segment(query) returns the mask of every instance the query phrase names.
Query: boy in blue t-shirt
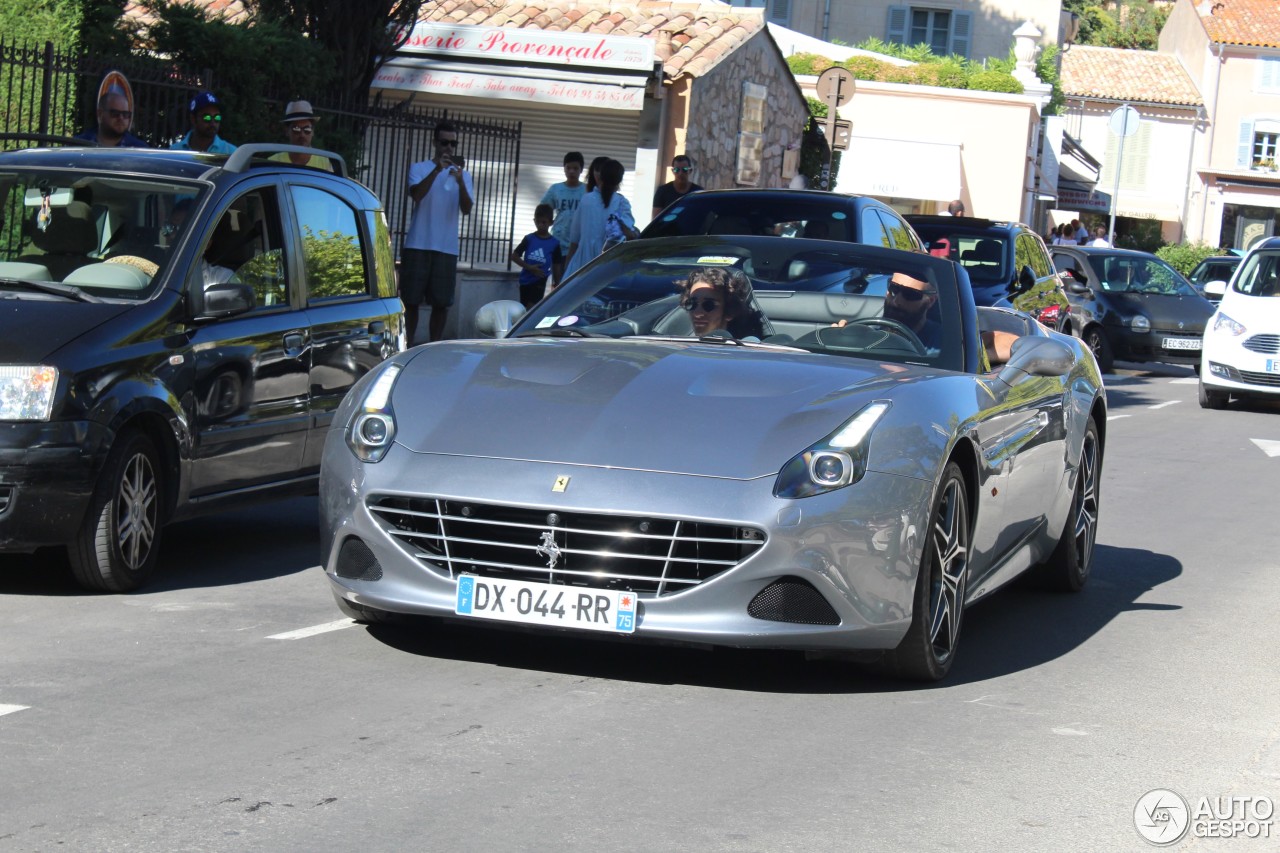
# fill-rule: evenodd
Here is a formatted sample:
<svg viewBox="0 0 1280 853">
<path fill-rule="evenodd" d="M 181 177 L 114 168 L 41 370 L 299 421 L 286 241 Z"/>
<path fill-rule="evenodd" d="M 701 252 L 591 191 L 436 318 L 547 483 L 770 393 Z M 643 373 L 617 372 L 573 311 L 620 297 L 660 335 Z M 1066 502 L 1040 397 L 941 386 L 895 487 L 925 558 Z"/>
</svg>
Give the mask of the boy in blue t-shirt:
<svg viewBox="0 0 1280 853">
<path fill-rule="evenodd" d="M 540 204 L 535 208 L 534 220 L 536 231 L 526 235 L 510 254 L 510 261 L 522 269 L 519 279 L 520 301 L 528 309 L 541 300 L 546 290 L 549 276 L 554 275 L 554 281 L 558 284 L 563 270 L 563 257 L 558 240 L 550 232 L 555 213 L 549 204 Z"/>
<path fill-rule="evenodd" d="M 559 239 L 562 252 L 567 254 L 570 244 L 568 237 L 570 227 L 580 202 L 586 191 L 586 186 L 579 180 L 584 168 L 584 157 L 580 152 L 570 151 L 564 157 L 563 168 L 566 180 L 548 187 L 540 203 L 549 205 L 553 208 L 555 221 L 551 232 Z"/>
</svg>

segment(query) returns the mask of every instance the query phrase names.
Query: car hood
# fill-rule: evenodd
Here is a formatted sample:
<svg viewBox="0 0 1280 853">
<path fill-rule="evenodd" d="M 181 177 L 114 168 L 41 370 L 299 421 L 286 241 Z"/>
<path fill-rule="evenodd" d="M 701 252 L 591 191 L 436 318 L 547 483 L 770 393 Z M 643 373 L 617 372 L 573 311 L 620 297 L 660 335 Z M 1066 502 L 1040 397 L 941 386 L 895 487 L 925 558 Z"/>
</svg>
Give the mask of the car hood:
<svg viewBox="0 0 1280 853">
<path fill-rule="evenodd" d="M 1149 318 L 1154 329 L 1180 329 L 1189 332 L 1202 332 L 1206 321 L 1214 313 L 1214 306 L 1201 296 L 1178 296 L 1156 293 L 1123 293 L 1109 292 L 1105 297 L 1116 311 L 1125 316 L 1141 313 Z"/>
<path fill-rule="evenodd" d="M 86 303 L 70 302 L 57 298 L 32 297 L 24 293 L 20 298 L 0 298 L 0 363 L 35 363 L 43 361 L 63 346 L 96 327 L 129 310 L 135 306 L 109 303 Z M 2 292 L 5 297 L 12 292 Z"/>
<path fill-rule="evenodd" d="M 831 433 L 872 399 L 885 398 L 893 387 L 935 374 L 927 369 L 809 353 L 683 342 L 526 339 L 522 340 L 449 342 L 426 346 L 409 361 L 395 385 L 392 401 L 397 427 L 396 442 L 417 452 L 493 457 L 745 479 L 775 474 L 792 456 Z"/>
</svg>

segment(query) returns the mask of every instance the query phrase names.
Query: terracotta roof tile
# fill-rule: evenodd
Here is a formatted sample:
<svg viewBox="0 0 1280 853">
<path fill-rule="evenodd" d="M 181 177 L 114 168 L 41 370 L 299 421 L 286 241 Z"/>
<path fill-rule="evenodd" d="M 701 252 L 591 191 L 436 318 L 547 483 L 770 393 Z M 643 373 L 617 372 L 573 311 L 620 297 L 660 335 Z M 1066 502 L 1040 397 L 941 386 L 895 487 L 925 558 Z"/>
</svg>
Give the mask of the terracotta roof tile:
<svg viewBox="0 0 1280 853">
<path fill-rule="evenodd" d="M 209 18 L 221 18 L 231 23 L 238 23 L 250 19 L 250 11 L 238 0 L 175 0 L 179 3 L 202 7 Z M 155 16 L 147 7 L 145 3 L 138 0 L 130 0 L 124 5 L 123 20 L 133 29 L 148 27 L 157 20 Z"/>
<path fill-rule="evenodd" d="M 1211 41 L 1229 44 L 1269 47 L 1280 47 L 1280 4 L 1273 0 L 1202 0 L 1196 3 L 1196 9 Z"/>
<path fill-rule="evenodd" d="M 1062 55 L 1061 86 L 1065 95 L 1177 105 L 1203 105 L 1203 100 L 1193 81 L 1173 54 L 1146 51 L 1074 45 Z"/>
</svg>

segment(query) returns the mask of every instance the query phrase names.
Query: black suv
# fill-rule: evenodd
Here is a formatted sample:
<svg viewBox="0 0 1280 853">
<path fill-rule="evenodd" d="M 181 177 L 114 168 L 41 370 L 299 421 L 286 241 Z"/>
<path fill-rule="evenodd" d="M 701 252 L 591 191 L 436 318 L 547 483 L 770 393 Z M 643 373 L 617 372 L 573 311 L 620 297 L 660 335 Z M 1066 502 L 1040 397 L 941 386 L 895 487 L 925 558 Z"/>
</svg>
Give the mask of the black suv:
<svg viewBox="0 0 1280 853">
<path fill-rule="evenodd" d="M 900 215 L 889 206 L 871 197 L 812 190 L 772 189 L 701 190 L 675 200 L 643 229 L 639 239 L 709 234 L 718 235 L 758 235 L 820 239 L 861 243 L 911 251 L 925 251 L 921 239 Z"/>
<path fill-rule="evenodd" d="M 315 490 L 325 433 L 346 391 L 374 365 L 404 347 L 403 309 L 396 294 L 393 254 L 381 205 L 370 191 L 346 177 L 343 159 L 327 151 L 334 173 L 267 160 L 282 146 L 249 145 L 229 157 L 174 151 L 78 148 L 36 149 L 0 154 L 0 535 L 0 552 L 28 552 L 43 546 L 66 546 L 77 581 L 91 590 L 122 591 L 138 587 L 155 566 L 162 526 L 169 521 L 266 497 Z"/>
<path fill-rule="evenodd" d="M 1041 236 L 1024 224 L 971 217 L 954 217 L 942 215 L 908 215 L 906 219 L 926 243 L 931 254 L 949 258 L 961 264 L 967 270 L 976 302 L 980 306 L 1012 307 L 1030 314 L 1050 329 L 1070 334 L 1069 301 Z"/>
</svg>

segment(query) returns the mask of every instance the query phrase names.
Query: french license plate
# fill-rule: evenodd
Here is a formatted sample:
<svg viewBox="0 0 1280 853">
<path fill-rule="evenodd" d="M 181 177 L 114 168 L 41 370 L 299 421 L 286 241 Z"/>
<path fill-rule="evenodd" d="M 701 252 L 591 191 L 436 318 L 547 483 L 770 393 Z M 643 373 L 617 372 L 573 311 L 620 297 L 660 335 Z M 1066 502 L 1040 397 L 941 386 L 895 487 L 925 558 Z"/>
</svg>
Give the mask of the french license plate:
<svg viewBox="0 0 1280 853">
<path fill-rule="evenodd" d="M 1275 373 L 1280 373 L 1280 360 L 1276 359 L 1266 359 L 1266 372 Z"/>
<path fill-rule="evenodd" d="M 1201 338 L 1164 338 L 1162 342 L 1163 349 L 1172 350 L 1192 350 L 1197 351 L 1202 348 Z"/>
<path fill-rule="evenodd" d="M 462 574 L 458 582 L 454 612 L 459 615 L 493 620 L 621 633 L 633 633 L 636 625 L 636 595 L 630 592 L 593 589 L 515 580 L 501 580 Z"/>
</svg>

